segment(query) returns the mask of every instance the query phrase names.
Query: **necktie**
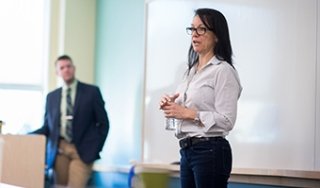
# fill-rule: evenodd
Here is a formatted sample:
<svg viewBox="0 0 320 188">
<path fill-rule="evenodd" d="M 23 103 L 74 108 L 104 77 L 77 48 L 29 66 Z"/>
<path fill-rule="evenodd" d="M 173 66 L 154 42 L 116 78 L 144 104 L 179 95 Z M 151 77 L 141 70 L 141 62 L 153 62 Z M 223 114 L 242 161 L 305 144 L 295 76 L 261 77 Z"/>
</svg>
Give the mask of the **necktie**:
<svg viewBox="0 0 320 188">
<path fill-rule="evenodd" d="M 71 88 L 68 88 L 67 90 L 66 103 L 67 101 L 66 117 L 67 115 L 66 122 L 66 134 L 67 138 L 65 138 L 69 141 L 73 140 L 72 139 L 72 129 L 73 113 L 73 107 L 71 97 Z"/>
</svg>

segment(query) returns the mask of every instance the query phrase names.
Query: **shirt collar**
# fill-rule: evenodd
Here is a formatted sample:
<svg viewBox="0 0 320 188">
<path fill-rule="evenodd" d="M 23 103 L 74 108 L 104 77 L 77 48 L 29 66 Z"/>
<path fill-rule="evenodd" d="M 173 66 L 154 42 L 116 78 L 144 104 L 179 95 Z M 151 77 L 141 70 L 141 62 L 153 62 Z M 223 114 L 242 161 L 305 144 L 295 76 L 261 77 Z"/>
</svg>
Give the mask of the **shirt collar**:
<svg viewBox="0 0 320 188">
<path fill-rule="evenodd" d="M 71 91 L 75 91 L 78 83 L 79 82 L 75 79 L 68 87 L 68 85 L 64 83 L 62 87 L 64 91 L 65 89 L 65 91 L 69 88 L 71 88 Z"/>
<path fill-rule="evenodd" d="M 216 56 L 213 56 L 209 61 L 207 64 L 207 65 L 210 64 L 217 65 L 221 63 L 221 59 L 220 61 Z"/>
<path fill-rule="evenodd" d="M 221 63 L 222 61 L 216 58 L 216 56 L 213 56 L 207 63 L 203 68 L 203 69 L 210 65 L 217 65 Z M 194 73 L 196 73 L 196 69 L 194 65 L 193 68 L 192 67 Z"/>
</svg>

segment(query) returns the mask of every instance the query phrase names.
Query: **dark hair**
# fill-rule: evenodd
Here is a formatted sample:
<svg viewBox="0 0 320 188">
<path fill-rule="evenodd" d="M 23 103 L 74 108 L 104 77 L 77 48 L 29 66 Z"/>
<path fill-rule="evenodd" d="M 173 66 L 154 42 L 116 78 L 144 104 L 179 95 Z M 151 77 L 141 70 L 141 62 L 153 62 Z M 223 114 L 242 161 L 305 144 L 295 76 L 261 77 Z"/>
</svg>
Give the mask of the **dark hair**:
<svg viewBox="0 0 320 188">
<path fill-rule="evenodd" d="M 69 60 L 73 65 L 73 62 L 70 56 L 66 55 L 63 55 L 59 56 L 55 62 L 55 65 L 57 65 L 57 62 L 61 60 Z"/>
<path fill-rule="evenodd" d="M 233 68 L 232 55 L 232 50 L 229 33 L 228 25 L 226 20 L 223 14 L 215 9 L 201 8 L 202 9 L 197 9 L 195 12 L 195 16 L 199 16 L 201 20 L 207 28 L 215 34 L 217 38 L 217 42 L 215 47 L 216 48 L 212 49 L 217 59 L 225 61 L 231 65 Z M 198 61 L 199 57 L 198 53 L 193 50 L 192 43 L 189 49 L 188 60 L 188 67 L 189 71 Z"/>
</svg>

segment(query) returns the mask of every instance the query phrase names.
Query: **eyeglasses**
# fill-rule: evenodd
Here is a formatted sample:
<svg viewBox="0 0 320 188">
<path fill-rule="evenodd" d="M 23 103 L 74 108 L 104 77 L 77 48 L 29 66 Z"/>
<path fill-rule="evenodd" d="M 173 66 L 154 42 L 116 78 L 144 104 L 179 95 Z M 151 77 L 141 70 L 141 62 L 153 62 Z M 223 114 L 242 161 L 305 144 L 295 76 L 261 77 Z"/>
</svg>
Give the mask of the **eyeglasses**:
<svg viewBox="0 0 320 188">
<path fill-rule="evenodd" d="M 187 34 L 192 35 L 194 31 L 199 35 L 204 35 L 206 33 L 207 29 L 208 28 L 202 27 L 197 27 L 199 28 L 191 27 L 187 27 L 186 30 Z"/>
</svg>

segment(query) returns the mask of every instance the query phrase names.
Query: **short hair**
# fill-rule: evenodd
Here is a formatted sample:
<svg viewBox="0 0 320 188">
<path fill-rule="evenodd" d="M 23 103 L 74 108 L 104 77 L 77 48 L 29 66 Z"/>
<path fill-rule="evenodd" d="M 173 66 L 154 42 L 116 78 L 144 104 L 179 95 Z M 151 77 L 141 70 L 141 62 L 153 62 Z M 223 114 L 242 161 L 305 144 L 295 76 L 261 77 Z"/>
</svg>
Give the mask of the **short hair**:
<svg viewBox="0 0 320 188">
<path fill-rule="evenodd" d="M 223 14 L 220 12 L 214 9 L 204 8 L 199 9 L 195 10 L 195 16 L 199 16 L 201 20 L 207 28 L 215 34 L 217 38 L 217 42 L 215 47 L 213 50 L 214 54 L 216 55 L 217 59 L 225 61 L 231 65 L 233 68 L 232 55 L 232 49 L 230 39 L 228 26 L 227 21 Z M 193 50 L 192 43 L 189 50 L 188 60 L 188 64 L 189 70 L 198 62 L 199 58 L 198 54 Z"/>
<path fill-rule="evenodd" d="M 61 60 L 68 60 L 73 64 L 72 58 L 70 56 L 66 55 L 63 55 L 59 56 L 55 62 L 55 65 L 57 65 L 57 62 Z"/>
</svg>

